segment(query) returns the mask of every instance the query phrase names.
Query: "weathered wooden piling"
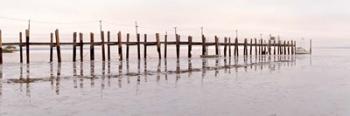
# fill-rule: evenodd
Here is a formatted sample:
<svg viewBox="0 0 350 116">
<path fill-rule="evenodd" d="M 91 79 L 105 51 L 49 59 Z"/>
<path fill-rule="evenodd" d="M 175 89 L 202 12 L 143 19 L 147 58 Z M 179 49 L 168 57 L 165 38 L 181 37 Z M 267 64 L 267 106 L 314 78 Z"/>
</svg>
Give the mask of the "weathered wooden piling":
<svg viewBox="0 0 350 116">
<path fill-rule="evenodd" d="M 159 33 L 156 33 L 156 42 L 157 46 L 158 58 L 161 59 L 161 48 L 160 37 Z"/>
<path fill-rule="evenodd" d="M 192 36 L 188 36 L 188 58 L 192 58 Z"/>
<path fill-rule="evenodd" d="M 60 41 L 59 31 L 57 28 L 55 31 L 56 43 L 57 57 L 57 59 L 59 63 L 62 61 L 61 58 L 61 54 Z"/>
<path fill-rule="evenodd" d="M 130 47 L 129 49 L 130 45 L 129 46 L 130 39 L 130 35 L 131 34 L 127 33 L 126 42 L 126 58 L 128 61 L 129 57 L 129 51 Z M 119 36 L 118 35 L 118 37 L 119 37 Z M 119 41 L 119 40 L 118 39 L 118 41 Z M 120 45 L 121 47 L 121 44 Z"/>
<path fill-rule="evenodd" d="M 262 43 L 263 55 L 266 55 L 267 54 L 266 47 L 266 41 L 262 39 Z"/>
<path fill-rule="evenodd" d="M 246 56 L 247 54 L 247 38 L 244 39 L 243 51 L 243 55 Z"/>
<path fill-rule="evenodd" d="M 271 40 L 272 39 L 268 40 L 268 54 L 271 55 Z"/>
<path fill-rule="evenodd" d="M 250 55 L 252 55 L 253 49 L 253 39 L 250 39 Z"/>
<path fill-rule="evenodd" d="M 73 34 L 73 54 L 72 61 L 75 62 L 76 62 L 76 54 L 77 40 L 77 34 L 75 31 Z M 52 51 L 51 51 L 53 47 L 52 45 L 53 45 L 51 40 L 51 48 L 50 46 L 51 50 L 50 48 L 50 53 L 52 53 Z M 51 57 L 50 60 L 51 62 Z M 52 40 L 54 39 L 50 39 Z M 51 54 L 50 56 L 52 56 Z"/>
<path fill-rule="evenodd" d="M 206 55 L 207 51 L 206 50 L 206 39 L 204 35 L 202 33 L 202 55 Z"/>
<path fill-rule="evenodd" d="M 231 47 L 231 38 L 229 38 L 229 56 L 230 58 L 232 54 Z"/>
<path fill-rule="evenodd" d="M 284 41 L 283 48 L 284 51 L 283 52 L 285 56 L 287 52 L 286 46 L 287 46 L 285 39 Z"/>
<path fill-rule="evenodd" d="M 2 50 L 3 52 L 2 43 L 2 33 L 0 29 L 0 64 L 3 64 L 3 53 Z"/>
<path fill-rule="evenodd" d="M 148 58 L 147 57 L 147 43 L 146 45 L 147 41 L 147 34 L 144 34 L 144 59 Z"/>
<path fill-rule="evenodd" d="M 79 47 L 80 45 L 80 61 L 83 62 L 83 33 L 79 33 L 79 38 L 80 42 Z"/>
<path fill-rule="evenodd" d="M 141 59 L 140 46 L 140 34 L 137 34 L 137 56 L 139 60 Z"/>
<path fill-rule="evenodd" d="M 273 54 L 276 55 L 276 40 L 273 40 L 274 51 Z"/>
<path fill-rule="evenodd" d="M 108 31 L 107 34 L 107 58 L 110 62 L 111 58 L 111 54 L 110 45 L 111 47 L 110 42 L 111 42 L 110 37 L 110 31 Z"/>
<path fill-rule="evenodd" d="M 228 56 L 227 55 L 227 37 L 225 37 L 224 40 L 224 57 Z"/>
<path fill-rule="evenodd" d="M 20 63 L 23 63 L 23 49 L 22 36 L 22 32 L 20 32 L 19 35 L 19 44 L 20 58 Z M 51 32 L 51 34 L 52 34 L 52 33 Z"/>
<path fill-rule="evenodd" d="M 167 34 L 165 34 L 164 37 L 164 58 L 167 58 L 167 43 L 168 45 L 167 40 Z"/>
<path fill-rule="evenodd" d="M 296 52 L 297 46 L 296 48 L 297 44 L 295 40 L 294 42 L 294 54 L 296 54 Z"/>
<path fill-rule="evenodd" d="M 26 40 L 26 62 L 29 63 L 30 63 L 30 48 L 28 47 L 30 47 L 29 43 L 30 39 L 30 32 L 27 28 L 27 30 L 25 30 Z"/>
<path fill-rule="evenodd" d="M 106 57 L 105 59 L 105 42 L 104 35 L 104 31 L 101 31 L 101 44 L 102 52 L 101 50 L 102 54 L 102 61 L 105 61 Z"/>
<path fill-rule="evenodd" d="M 216 55 L 219 55 L 219 42 L 218 44 L 219 41 L 217 36 L 215 36 L 215 51 Z"/>
<path fill-rule="evenodd" d="M 53 42 L 53 33 L 50 33 L 50 60 L 48 61 L 53 62 L 53 47 L 55 46 Z M 74 50 L 74 49 L 73 48 L 73 50 Z"/>
<path fill-rule="evenodd" d="M 180 35 L 177 34 L 176 37 L 176 55 L 178 59 L 180 56 Z"/>
<path fill-rule="evenodd" d="M 122 39 L 121 32 L 118 32 L 118 48 L 119 60 L 123 60 L 122 47 Z M 130 35 L 128 34 L 127 34 L 128 36 Z"/>
<path fill-rule="evenodd" d="M 287 54 L 290 55 L 290 46 L 291 48 L 289 41 L 287 41 Z"/>
<path fill-rule="evenodd" d="M 291 53 L 293 56 L 294 52 L 294 43 L 292 39 L 291 44 Z"/>
<path fill-rule="evenodd" d="M 258 43 L 256 38 L 254 38 L 255 44 L 255 54 L 257 57 L 258 53 Z"/>
<path fill-rule="evenodd" d="M 94 38 L 94 33 L 90 33 L 90 59 L 91 61 L 95 60 L 95 52 L 94 45 L 95 47 Z"/>
<path fill-rule="evenodd" d="M 276 51 L 278 51 L 278 55 L 281 55 L 281 40 L 278 40 L 278 42 L 277 46 L 278 50 Z"/>
<path fill-rule="evenodd" d="M 263 46 L 263 39 L 260 39 L 260 46 L 259 44 L 260 50 L 260 55 L 264 55 Z"/>
<path fill-rule="evenodd" d="M 238 43 L 238 38 L 236 36 L 235 41 L 235 45 L 234 52 L 234 56 L 237 57 L 239 56 Z"/>
</svg>

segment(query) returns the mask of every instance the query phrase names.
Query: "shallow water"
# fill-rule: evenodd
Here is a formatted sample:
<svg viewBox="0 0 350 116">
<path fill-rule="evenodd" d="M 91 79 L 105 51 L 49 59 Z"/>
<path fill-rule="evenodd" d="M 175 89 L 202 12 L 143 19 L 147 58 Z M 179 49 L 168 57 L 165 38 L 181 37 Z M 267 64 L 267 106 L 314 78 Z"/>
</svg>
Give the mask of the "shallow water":
<svg viewBox="0 0 350 116">
<path fill-rule="evenodd" d="M 297 56 L 277 56 L 265 57 L 231 58 L 205 59 L 195 58 L 191 59 L 183 58 L 179 60 L 171 57 L 166 60 L 161 60 L 151 57 L 146 61 L 131 59 L 130 61 L 92 62 L 87 61 L 82 63 L 78 62 L 49 63 L 37 61 L 30 64 L 7 63 L 2 66 L 2 77 L 0 85 L 0 115 L 92 115 L 182 115 L 229 115 L 254 116 L 258 115 L 267 116 L 326 116 L 333 115 L 346 116 L 350 114 L 350 90 L 350 80 L 348 74 L 350 58 L 346 49 L 317 49 L 312 56 L 307 55 Z M 4 56 L 10 58 L 12 56 Z"/>
</svg>

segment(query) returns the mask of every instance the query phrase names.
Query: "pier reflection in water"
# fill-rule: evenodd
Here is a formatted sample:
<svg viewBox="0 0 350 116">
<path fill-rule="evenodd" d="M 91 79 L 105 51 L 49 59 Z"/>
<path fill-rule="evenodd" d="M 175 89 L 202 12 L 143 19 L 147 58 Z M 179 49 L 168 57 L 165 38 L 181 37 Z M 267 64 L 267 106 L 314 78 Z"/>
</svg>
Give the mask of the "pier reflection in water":
<svg viewBox="0 0 350 116">
<path fill-rule="evenodd" d="M 163 82 L 168 83 L 170 74 L 175 77 L 174 82 L 176 88 L 178 82 L 184 77 L 191 78 L 200 78 L 203 85 L 205 79 L 227 77 L 234 77 L 232 76 L 220 76 L 223 75 L 232 75 L 236 76 L 240 72 L 247 72 L 251 71 L 255 72 L 260 71 L 268 71 L 272 72 L 277 71 L 284 67 L 296 66 L 296 60 L 295 56 L 263 56 L 255 57 L 244 57 L 242 61 L 240 62 L 239 58 L 225 59 L 227 58 L 205 59 L 197 59 L 157 60 L 152 59 L 146 60 L 139 60 L 135 62 L 126 61 L 106 62 L 88 62 L 58 63 L 50 63 L 49 75 L 41 77 L 33 76 L 30 70 L 30 65 L 20 63 L 19 78 L 12 78 L 6 79 L 2 78 L 3 72 L 0 73 L 0 96 L 3 96 L 3 84 L 18 84 L 21 92 L 23 91 L 23 85 L 25 85 L 26 96 L 31 97 L 31 85 L 49 82 L 52 89 L 56 95 L 60 95 L 62 88 L 67 89 L 82 89 L 87 87 L 86 84 L 91 88 L 95 88 L 98 82 L 99 84 L 98 88 L 102 91 L 107 87 L 113 87 L 115 84 L 118 88 L 122 88 L 127 85 L 136 85 L 136 93 L 140 88 L 142 83 L 155 82 L 159 84 Z M 71 85 L 71 87 L 66 87 L 67 85 Z M 24 67 L 26 72 L 24 74 Z M 71 82 L 73 84 L 66 84 Z M 90 71 L 86 71 L 87 68 Z"/>
</svg>

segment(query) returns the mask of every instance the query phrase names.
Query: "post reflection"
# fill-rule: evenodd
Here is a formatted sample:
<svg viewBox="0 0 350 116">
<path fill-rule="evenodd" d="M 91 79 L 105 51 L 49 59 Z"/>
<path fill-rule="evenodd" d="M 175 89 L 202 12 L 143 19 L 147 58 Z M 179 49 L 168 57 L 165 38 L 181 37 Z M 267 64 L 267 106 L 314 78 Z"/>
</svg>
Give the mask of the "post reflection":
<svg viewBox="0 0 350 116">
<path fill-rule="evenodd" d="M 57 75 L 55 80 L 56 82 L 55 87 L 56 85 L 55 91 L 58 96 L 60 93 L 60 87 L 61 73 L 61 63 L 58 63 L 57 66 Z"/>
<path fill-rule="evenodd" d="M 20 65 L 19 79 L 7 79 L 6 81 L 10 83 L 18 83 L 20 86 L 20 91 L 22 91 L 22 85 L 25 85 L 25 92 L 27 96 L 31 96 L 30 92 L 31 84 L 38 83 L 47 82 L 51 85 L 51 89 L 56 95 L 60 95 L 62 87 L 68 84 L 74 89 L 79 89 L 86 88 L 83 82 L 90 83 L 91 86 L 87 88 L 97 88 L 96 83 L 100 83 L 99 89 L 100 87 L 102 94 L 104 89 L 111 88 L 113 87 L 113 82 L 117 82 L 117 87 L 122 88 L 126 86 L 132 85 L 136 86 L 136 93 L 139 91 L 142 83 L 148 83 L 154 80 L 159 84 L 162 80 L 166 82 L 170 80 L 175 81 L 175 87 L 183 79 L 192 78 L 193 76 L 199 78 L 202 84 L 208 79 L 215 77 L 234 77 L 230 74 L 236 75 L 240 72 L 246 72 L 265 71 L 274 72 L 282 69 L 286 67 L 291 67 L 296 65 L 296 56 L 282 56 L 268 56 L 248 57 L 240 62 L 239 63 L 238 57 L 229 58 L 201 59 L 190 59 L 184 60 L 176 59 L 176 62 L 169 62 L 165 59 L 154 62 L 149 62 L 145 59 L 142 64 L 140 60 L 134 63 L 120 61 L 118 62 L 90 62 L 90 65 L 85 65 L 89 68 L 84 68 L 85 62 L 73 63 L 67 68 L 72 68 L 72 74 L 66 73 L 67 67 L 63 68 L 61 67 L 68 65 L 59 63 L 56 64 L 50 63 L 49 75 L 45 78 L 30 78 L 30 65 Z M 3 71 L 1 68 L 0 77 L 0 95 L 3 95 L 2 89 L 3 85 Z M 89 69 L 88 75 L 84 75 L 84 69 Z M 186 74 L 187 78 L 180 78 Z M 61 80 L 69 80 L 68 83 Z M 129 69 L 132 67 L 136 67 L 136 69 Z M 26 72 L 24 78 L 24 67 Z M 150 68 L 152 65 L 157 67 Z M 196 62 L 202 62 L 200 63 L 194 63 Z M 126 71 L 122 71 L 126 68 Z M 227 75 L 229 76 L 221 76 L 223 75 Z M 126 67 L 124 67 L 124 62 Z"/>
<path fill-rule="evenodd" d="M 84 67 L 83 62 L 80 62 L 80 70 L 79 83 L 79 87 L 82 88 L 84 87 L 84 77 L 83 79 L 84 76 L 83 65 Z"/>
<path fill-rule="evenodd" d="M 95 71 L 95 62 L 90 62 L 90 86 L 93 87 L 95 86 L 95 76 L 96 78 Z M 83 75 L 82 78 L 84 78 Z"/>
<path fill-rule="evenodd" d="M 28 64 L 26 64 L 26 77 L 25 81 L 26 85 L 26 96 L 30 97 L 31 96 L 30 91 L 30 82 L 31 84 L 30 75 L 30 65 Z"/>
<path fill-rule="evenodd" d="M 118 83 L 118 87 L 121 88 L 122 86 L 122 81 L 123 75 L 122 77 L 123 69 L 122 71 L 123 67 L 123 62 L 121 61 L 119 61 L 118 68 L 118 75 L 116 76 Z M 126 61 L 126 73 L 129 74 L 129 61 Z M 127 81 L 129 84 L 130 82 L 130 80 L 128 75 L 126 75 Z"/>
<path fill-rule="evenodd" d="M 160 80 L 161 75 L 160 77 L 161 74 L 161 62 L 162 61 L 158 60 L 157 71 L 157 79 L 156 79 L 158 83 Z M 146 69 L 145 71 L 147 71 Z"/>
<path fill-rule="evenodd" d="M 167 59 L 164 59 L 164 67 L 165 77 L 164 75 L 165 80 L 168 80 L 168 74 L 167 71 L 168 73 L 168 68 L 166 67 L 168 67 L 167 63 Z"/>
<path fill-rule="evenodd" d="M 77 69 L 76 62 L 73 62 L 73 88 L 78 88 L 77 77 Z"/>
<path fill-rule="evenodd" d="M 148 76 L 147 69 L 148 65 L 147 64 L 147 59 L 144 59 L 144 81 L 147 82 L 147 76 L 148 78 L 147 74 Z"/>
</svg>

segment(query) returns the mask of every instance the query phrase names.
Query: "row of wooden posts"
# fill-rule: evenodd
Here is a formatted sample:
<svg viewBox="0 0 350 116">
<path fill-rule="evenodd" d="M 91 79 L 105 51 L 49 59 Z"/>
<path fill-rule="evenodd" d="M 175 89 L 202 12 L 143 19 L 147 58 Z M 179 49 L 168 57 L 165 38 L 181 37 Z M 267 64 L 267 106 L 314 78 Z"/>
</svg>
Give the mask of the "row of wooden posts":
<svg viewBox="0 0 350 116">
<path fill-rule="evenodd" d="M 219 46 L 224 46 L 224 57 L 231 57 L 232 53 L 231 50 L 231 46 L 235 47 L 233 55 L 236 57 L 239 56 L 239 46 L 243 46 L 243 56 L 253 55 L 253 48 L 254 46 L 256 56 L 261 55 L 294 55 L 296 48 L 296 41 L 287 41 L 275 40 L 270 38 L 267 42 L 262 39 L 250 39 L 250 43 L 248 43 L 248 39 L 244 39 L 244 43 L 239 43 L 237 37 L 235 38 L 233 43 L 231 43 L 231 38 L 224 37 L 224 42 L 222 43 L 219 42 L 219 38 L 215 36 L 215 42 L 207 42 L 207 38 L 202 34 L 202 42 L 192 42 L 193 37 L 188 35 L 188 41 L 180 41 L 180 35 L 176 34 L 176 42 L 169 42 L 167 39 L 169 35 L 164 35 L 164 40 L 162 43 L 160 40 L 160 34 L 158 33 L 155 34 L 156 42 L 147 42 L 147 34 L 144 34 L 144 42 L 141 42 L 141 35 L 137 34 L 136 38 L 136 42 L 130 42 L 130 36 L 129 32 L 126 36 L 126 42 L 122 41 L 122 33 L 118 31 L 117 38 L 117 42 L 112 42 L 111 40 L 110 31 L 107 32 L 107 41 L 105 41 L 105 35 L 104 31 L 101 31 L 101 42 L 95 42 L 94 33 L 90 33 L 90 42 L 84 42 L 83 35 L 84 34 L 75 32 L 73 34 L 73 42 L 60 42 L 59 30 L 58 29 L 54 31 L 56 32 L 50 34 L 50 42 L 30 42 L 30 34 L 29 30 L 25 30 L 25 43 L 23 43 L 22 36 L 22 32 L 19 33 L 19 43 L 2 43 L 1 30 L 0 31 L 0 63 L 3 64 L 2 53 L 2 45 L 14 45 L 19 46 L 20 58 L 20 62 L 23 63 L 23 47 L 27 48 L 26 49 L 26 63 L 30 63 L 30 45 L 46 45 L 50 46 L 50 62 L 53 62 L 53 54 L 54 48 L 56 48 L 57 54 L 57 62 L 62 62 L 61 51 L 61 45 L 73 45 L 73 57 L 72 61 L 76 63 L 77 55 L 77 48 L 80 47 L 80 61 L 83 61 L 83 47 L 85 44 L 90 45 L 90 60 L 95 60 L 95 46 L 102 46 L 102 61 L 111 60 L 111 45 L 118 45 L 118 50 L 119 60 L 123 60 L 123 45 L 127 46 L 126 47 L 126 54 L 125 58 L 129 59 L 129 54 L 130 46 L 137 45 L 137 57 L 140 61 L 141 57 L 141 53 L 140 49 L 142 44 L 144 47 L 143 58 L 147 58 L 147 46 L 157 46 L 158 59 L 162 59 L 161 48 L 161 44 L 164 44 L 164 51 L 163 58 L 167 58 L 167 45 L 176 45 L 176 57 L 179 58 L 180 56 L 180 45 L 188 45 L 188 58 L 192 58 L 192 46 L 198 45 L 202 47 L 202 55 L 208 55 L 207 47 L 211 46 L 215 46 L 215 55 L 220 55 Z M 107 44 L 107 59 L 105 52 L 106 46 Z"/>
</svg>

